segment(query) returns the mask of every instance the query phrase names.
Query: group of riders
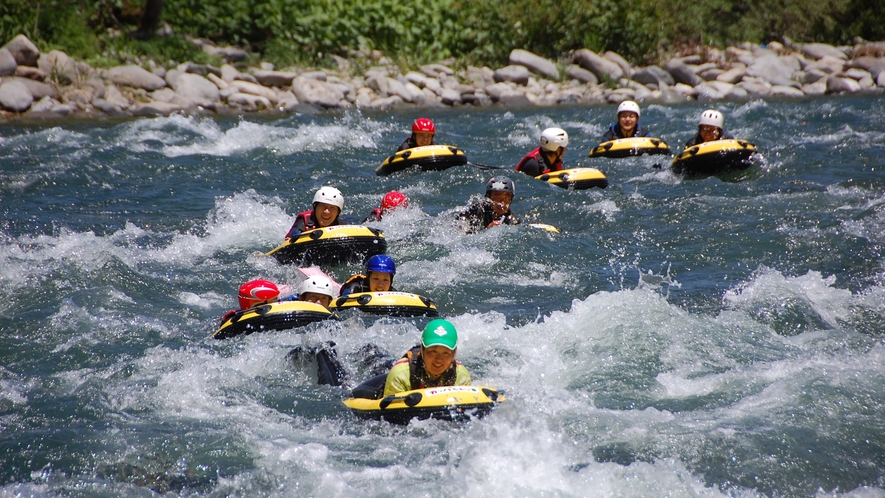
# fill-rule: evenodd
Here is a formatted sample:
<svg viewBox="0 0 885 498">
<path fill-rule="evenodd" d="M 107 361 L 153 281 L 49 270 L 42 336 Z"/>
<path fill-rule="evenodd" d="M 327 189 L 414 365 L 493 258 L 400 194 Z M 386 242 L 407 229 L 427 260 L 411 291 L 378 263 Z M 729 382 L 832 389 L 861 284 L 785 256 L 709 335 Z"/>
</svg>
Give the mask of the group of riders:
<svg viewBox="0 0 885 498">
<path fill-rule="evenodd" d="M 424 328 L 420 342 L 396 362 L 376 353 L 378 349 L 370 345 L 371 357 L 382 356 L 375 368 L 385 370 L 353 390 L 353 396 L 374 398 L 420 388 L 471 384 L 471 377 L 466 368 L 456 360 L 458 334 L 453 324 L 445 319 L 434 319 Z M 353 275 L 341 286 L 323 274 L 311 275 L 301 282 L 296 292 L 267 280 L 259 279 L 244 283 L 239 289 L 238 297 L 241 310 L 272 302 L 297 300 L 316 303 L 328 308 L 334 298 L 354 293 L 395 291 L 393 282 L 397 265 L 389 255 L 377 254 L 366 260 L 365 274 Z M 511 211 L 510 206 L 515 196 L 515 184 L 508 176 L 492 177 L 487 183 L 484 197 L 473 196 L 465 208 L 455 215 L 465 233 L 472 233 L 498 225 L 516 225 L 520 221 Z M 326 185 L 315 192 L 311 209 L 297 214 L 286 238 L 296 237 L 303 231 L 345 224 L 339 218 L 344 208 L 344 195 L 336 188 Z M 527 154 L 517 163 L 515 170 L 535 177 L 563 169 L 563 159 L 569 140 L 567 132 L 560 128 L 547 128 L 541 133 L 539 146 Z M 646 137 L 650 132 L 640 124 L 641 109 L 635 101 L 624 101 L 617 107 L 617 122 L 612 124 L 602 137 L 606 141 L 635 137 Z M 347 376 L 337 359 L 332 341 L 310 351 L 318 363 L 318 381 L 323 384 L 340 385 Z M 685 146 L 734 137 L 724 132 L 724 115 L 719 111 L 708 109 L 701 114 L 696 133 Z M 406 138 L 397 150 L 434 145 L 435 125 L 429 118 L 418 118 L 413 122 L 411 135 Z M 384 196 L 379 206 L 363 222 L 379 221 L 392 210 L 408 207 L 408 198 L 399 191 L 391 191 Z M 302 358 L 305 351 L 297 347 L 289 357 Z M 224 315 L 222 323 L 237 311 L 233 310 Z"/>
</svg>

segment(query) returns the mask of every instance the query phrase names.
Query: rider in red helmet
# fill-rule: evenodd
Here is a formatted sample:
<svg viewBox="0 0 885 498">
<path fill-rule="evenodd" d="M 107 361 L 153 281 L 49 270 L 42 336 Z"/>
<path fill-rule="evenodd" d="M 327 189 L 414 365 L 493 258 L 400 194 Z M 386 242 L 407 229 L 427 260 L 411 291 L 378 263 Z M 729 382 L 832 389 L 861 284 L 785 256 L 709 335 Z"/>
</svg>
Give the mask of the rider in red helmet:
<svg viewBox="0 0 885 498">
<path fill-rule="evenodd" d="M 238 292 L 238 298 L 240 310 L 244 310 L 267 303 L 279 300 L 281 293 L 279 286 L 273 282 L 263 279 L 256 279 L 247 282 L 241 285 Z M 239 310 L 231 310 L 223 316 L 221 322 L 223 323 Z"/>
<path fill-rule="evenodd" d="M 400 146 L 397 150 L 398 151 L 421 146 L 436 145 L 434 140 L 435 130 L 435 125 L 429 118 L 417 118 L 412 125 L 412 133 Z"/>
<path fill-rule="evenodd" d="M 386 194 L 382 200 L 380 207 L 373 209 L 372 213 L 364 220 L 364 223 L 372 221 L 381 221 L 384 214 L 386 214 L 390 211 L 400 207 L 407 208 L 408 206 L 408 199 L 405 194 L 398 191 L 391 191 Z"/>
</svg>

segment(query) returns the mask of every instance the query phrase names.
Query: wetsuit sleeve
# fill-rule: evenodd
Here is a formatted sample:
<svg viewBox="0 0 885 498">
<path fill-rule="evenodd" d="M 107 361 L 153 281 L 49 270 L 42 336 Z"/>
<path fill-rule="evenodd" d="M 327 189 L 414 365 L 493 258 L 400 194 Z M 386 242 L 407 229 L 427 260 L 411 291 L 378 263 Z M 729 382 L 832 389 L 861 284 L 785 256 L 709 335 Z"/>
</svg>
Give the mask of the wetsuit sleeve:
<svg viewBox="0 0 885 498">
<path fill-rule="evenodd" d="M 603 142 L 615 140 L 614 130 L 613 125 L 604 133 L 603 138 Z"/>
<path fill-rule="evenodd" d="M 536 177 L 542 174 L 544 169 L 535 158 L 528 158 L 523 164 L 520 171 L 531 176 Z"/>
<path fill-rule="evenodd" d="M 690 140 L 685 143 L 685 148 L 690 147 L 695 145 L 699 143 L 701 143 L 701 138 L 699 133 L 696 133 Z"/>
<path fill-rule="evenodd" d="M 467 208 L 457 215 L 457 219 L 465 221 L 469 224 L 467 233 L 473 233 L 485 227 L 483 224 L 484 216 L 484 210 L 481 202 L 473 201 L 467 206 Z"/>
<path fill-rule="evenodd" d="M 365 277 L 361 275 L 354 275 L 348 279 L 345 284 L 341 287 L 340 291 L 339 296 L 346 296 L 352 293 L 359 292 L 364 292 L 363 288 L 363 284 Z"/>
<path fill-rule="evenodd" d="M 456 376 L 455 385 L 460 386 L 467 386 L 472 385 L 472 379 L 470 374 L 466 367 L 465 367 L 459 363 L 456 367 Z"/>
<path fill-rule="evenodd" d="M 412 141 L 412 136 L 408 136 L 402 143 L 397 150 L 397 152 L 411 148 L 413 148 Z"/>
<path fill-rule="evenodd" d="M 649 131 L 645 128 L 641 126 L 637 125 L 637 131 L 635 135 L 635 136 L 640 137 L 648 137 L 649 135 Z"/>
<path fill-rule="evenodd" d="M 397 362 L 391 369 L 387 376 L 385 383 L 383 396 L 386 396 L 406 391 L 411 390 L 409 362 L 406 358 Z"/>
</svg>

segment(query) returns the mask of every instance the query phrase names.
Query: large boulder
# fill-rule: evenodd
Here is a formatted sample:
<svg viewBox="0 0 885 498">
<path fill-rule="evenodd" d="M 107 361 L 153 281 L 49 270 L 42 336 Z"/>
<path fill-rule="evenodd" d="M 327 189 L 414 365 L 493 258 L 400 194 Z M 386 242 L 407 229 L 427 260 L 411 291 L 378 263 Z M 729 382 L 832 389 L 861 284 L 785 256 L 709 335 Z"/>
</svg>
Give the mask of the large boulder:
<svg viewBox="0 0 885 498">
<path fill-rule="evenodd" d="M 272 71 L 256 69 L 252 71 L 252 74 L 261 85 L 269 87 L 287 87 L 291 85 L 293 80 L 298 76 L 295 72 Z"/>
<path fill-rule="evenodd" d="M 553 80 L 558 80 L 560 77 L 559 71 L 555 63 L 531 52 L 520 49 L 515 49 L 510 52 L 509 60 L 510 64 L 523 66 L 536 73 Z"/>
<path fill-rule="evenodd" d="M 313 79 L 299 76 L 292 81 L 292 90 L 300 103 L 312 104 L 327 108 L 337 108 L 340 101 L 346 96 L 339 86 Z"/>
<path fill-rule="evenodd" d="M 824 56 L 828 56 L 844 60 L 847 60 L 847 55 L 841 50 L 831 45 L 820 43 L 808 43 L 804 44 L 798 44 L 799 50 L 807 57 L 817 60 L 823 58 Z"/>
<path fill-rule="evenodd" d="M 621 69 L 623 73 L 624 77 L 629 78 L 633 75 L 633 70 L 631 66 L 627 60 L 623 58 L 620 54 L 612 51 L 607 51 L 603 56 L 604 58 L 613 62 L 617 64 Z"/>
<path fill-rule="evenodd" d="M 579 81 L 586 84 L 590 84 L 594 85 L 598 84 L 598 79 L 595 74 L 575 64 L 569 64 L 566 69 L 566 76 L 571 79 Z"/>
<path fill-rule="evenodd" d="M 737 63 L 732 65 L 732 67 L 716 77 L 716 80 L 733 84 L 735 84 L 742 80 L 746 73 L 747 67 L 741 63 Z"/>
<path fill-rule="evenodd" d="M 3 76 L 15 74 L 18 65 L 12 54 L 5 48 L 0 48 L 0 76 Z"/>
<path fill-rule="evenodd" d="M 239 80 L 234 80 L 228 84 L 228 87 L 236 93 L 243 93 L 262 97 L 275 104 L 278 100 L 277 94 L 271 89 L 258 84 Z"/>
<path fill-rule="evenodd" d="M 105 78 L 117 85 L 121 85 L 144 89 L 148 91 L 153 91 L 162 88 L 166 85 L 166 81 L 158 76 L 136 65 L 125 65 L 112 68 L 105 72 Z"/>
<path fill-rule="evenodd" d="M 766 55 L 761 57 L 757 57 L 747 68 L 746 75 L 753 76 L 764 79 L 773 85 L 779 85 L 799 87 L 799 83 L 791 79 L 792 74 L 799 69 L 798 64 L 794 67 L 788 65 L 786 60 L 780 57 L 773 55 Z"/>
<path fill-rule="evenodd" d="M 573 56 L 573 61 L 582 67 L 592 72 L 602 80 L 609 79 L 617 81 L 624 76 L 623 70 L 618 64 L 598 55 L 588 49 L 578 49 Z"/>
<path fill-rule="evenodd" d="M 852 68 L 858 68 L 863 69 L 871 73 L 872 77 L 875 79 L 878 77 L 879 73 L 885 70 L 885 58 L 881 57 L 862 56 L 847 62 L 847 67 Z"/>
<path fill-rule="evenodd" d="M 31 66 L 35 66 L 40 55 L 39 49 L 24 35 L 18 35 L 11 40 L 4 46 L 12 55 L 18 65 Z"/>
<path fill-rule="evenodd" d="M 658 66 L 653 65 L 641 68 L 632 74 L 632 79 L 635 81 L 644 84 L 656 84 L 659 88 L 665 86 L 671 86 L 676 83 L 671 74 Z"/>
<path fill-rule="evenodd" d="M 0 107 L 10 111 L 19 112 L 23 112 L 29 109 L 34 101 L 34 97 L 23 83 L 13 80 L 12 81 L 4 80 L 0 85 Z"/>
<path fill-rule="evenodd" d="M 214 102 L 219 99 L 219 90 L 216 85 L 201 75 L 193 73 L 184 73 L 179 76 L 172 87 L 175 91 L 175 93 L 199 105 Z"/>
<path fill-rule="evenodd" d="M 853 93 L 861 90 L 860 84 L 855 80 L 848 78 L 843 78 L 835 76 L 827 76 L 827 88 L 826 93 Z"/>
<path fill-rule="evenodd" d="M 523 86 L 528 84 L 530 76 L 529 70 L 525 66 L 519 65 L 509 65 L 494 71 L 494 80 L 497 82 L 512 82 Z"/>
<path fill-rule="evenodd" d="M 694 87 L 700 84 L 703 80 L 687 65 L 680 59 L 677 58 L 669 60 L 665 65 L 665 69 L 671 74 L 676 83 L 680 83 Z"/>
<path fill-rule="evenodd" d="M 136 116 L 167 116 L 175 112 L 181 111 L 185 110 L 187 106 L 172 103 L 160 102 L 148 102 L 150 103 L 137 104 L 129 109 L 131 113 Z"/>
<path fill-rule="evenodd" d="M 78 64 L 72 58 L 62 51 L 57 50 L 53 50 L 47 54 L 41 54 L 37 62 L 38 68 L 52 78 L 62 84 L 70 84 L 78 80 L 80 76 Z"/>
<path fill-rule="evenodd" d="M 11 78 L 4 78 L 3 81 L 17 81 L 27 87 L 32 96 L 36 99 L 41 99 L 47 96 L 55 99 L 58 95 L 52 85 L 26 78 L 13 77 Z"/>
</svg>

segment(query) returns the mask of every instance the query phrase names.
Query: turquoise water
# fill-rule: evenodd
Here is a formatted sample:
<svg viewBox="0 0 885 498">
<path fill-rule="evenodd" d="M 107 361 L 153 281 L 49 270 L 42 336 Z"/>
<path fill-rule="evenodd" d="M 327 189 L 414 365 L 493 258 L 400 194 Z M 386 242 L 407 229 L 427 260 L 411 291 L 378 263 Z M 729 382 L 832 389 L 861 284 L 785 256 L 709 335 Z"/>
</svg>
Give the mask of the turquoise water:
<svg viewBox="0 0 885 498">
<path fill-rule="evenodd" d="M 653 157 L 612 160 L 586 157 L 613 118 L 614 107 L 569 107 L 512 111 L 467 108 L 378 114 L 354 112 L 317 115 L 232 118 L 192 117 L 0 125 L 0 206 L 3 216 L 0 250 L 0 496 L 405 496 L 885 496 L 885 254 L 885 101 L 876 97 L 723 104 L 728 132 L 756 143 L 762 152 L 756 166 L 728 178 L 680 179 Z M 459 357 L 472 371 L 475 383 L 505 390 L 509 400 L 488 418 L 462 425 L 426 420 L 403 427 L 355 419 L 341 403 L 343 389 L 315 385 L 314 371 L 287 363 L 285 354 L 295 346 L 333 339 L 355 383 L 362 374 L 357 349 L 371 341 L 397 356 L 415 342 L 424 321 L 347 315 L 343 321 L 222 341 L 209 339 L 221 315 L 236 305 L 235 289 L 251 277 L 295 282 L 297 271 L 258 254 L 274 248 L 317 188 L 330 183 L 344 192 L 349 220 L 360 222 L 390 189 L 400 189 L 410 197 L 410 207 L 379 222 L 399 267 L 396 287 L 432 297 L 462 335 Z M 563 126 L 571 135 L 566 165 L 600 167 L 611 181 L 606 190 L 566 191 L 517 174 L 514 212 L 530 222 L 555 224 L 562 232 L 554 235 L 522 224 L 465 236 L 453 228 L 452 215 L 497 172 L 468 167 L 376 177 L 374 170 L 405 137 L 410 121 L 422 114 L 436 120 L 438 141 L 457 144 L 474 163 L 513 167 L 547 126 Z M 702 104 L 644 106 L 642 123 L 677 149 L 690 137 Z M 356 265 L 326 269 L 340 282 L 359 269 Z"/>
</svg>

